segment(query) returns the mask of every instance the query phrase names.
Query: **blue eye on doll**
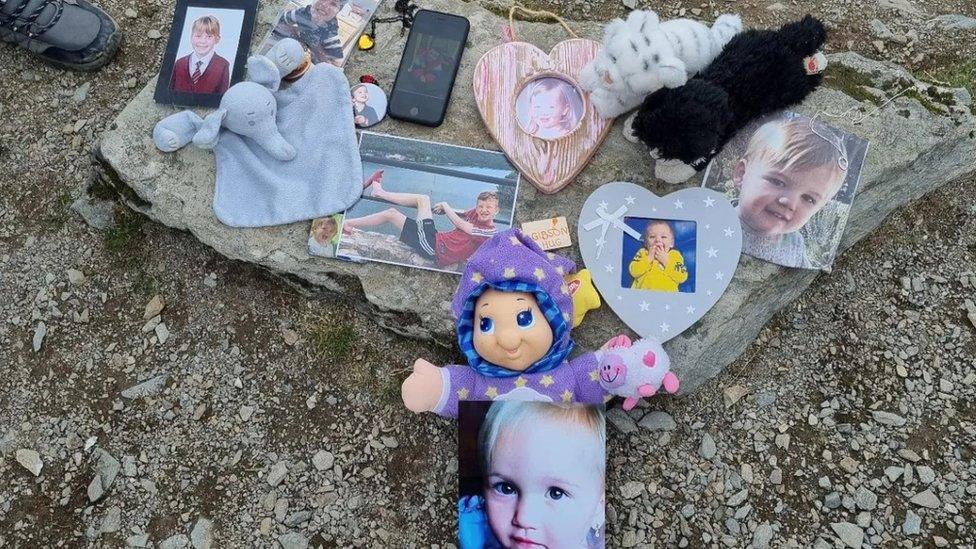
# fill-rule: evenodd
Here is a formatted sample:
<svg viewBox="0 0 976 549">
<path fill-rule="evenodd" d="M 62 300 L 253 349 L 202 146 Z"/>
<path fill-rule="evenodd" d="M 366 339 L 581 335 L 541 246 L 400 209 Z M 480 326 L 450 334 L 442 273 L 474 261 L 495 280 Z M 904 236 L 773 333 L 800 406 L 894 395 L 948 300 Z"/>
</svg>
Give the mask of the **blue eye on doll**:
<svg viewBox="0 0 976 549">
<path fill-rule="evenodd" d="M 526 310 L 518 313 L 516 319 L 517 323 L 520 328 L 527 329 L 533 326 L 535 322 L 534 316 L 531 310 Z"/>
<path fill-rule="evenodd" d="M 494 327 L 493 320 L 489 317 L 484 317 L 480 320 L 480 324 L 479 326 L 481 333 L 485 334 L 489 334 L 493 332 Z"/>
</svg>

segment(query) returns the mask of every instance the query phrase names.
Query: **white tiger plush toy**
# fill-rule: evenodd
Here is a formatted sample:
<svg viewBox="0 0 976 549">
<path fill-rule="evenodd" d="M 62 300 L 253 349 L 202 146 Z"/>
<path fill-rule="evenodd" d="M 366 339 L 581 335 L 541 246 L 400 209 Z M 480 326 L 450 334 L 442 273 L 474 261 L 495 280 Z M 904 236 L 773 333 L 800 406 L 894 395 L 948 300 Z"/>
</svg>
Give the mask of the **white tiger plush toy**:
<svg viewBox="0 0 976 549">
<path fill-rule="evenodd" d="M 738 15 L 722 14 L 710 28 L 699 22 L 687 19 L 676 19 L 661 23 L 653 10 L 635 10 L 628 15 L 626 21 L 617 18 L 606 26 L 602 50 L 581 70 L 580 86 L 590 93 L 590 98 L 598 113 L 605 118 L 612 118 L 637 107 L 647 95 L 663 87 L 678 87 L 710 63 L 734 35 L 742 31 L 742 22 Z"/>
</svg>

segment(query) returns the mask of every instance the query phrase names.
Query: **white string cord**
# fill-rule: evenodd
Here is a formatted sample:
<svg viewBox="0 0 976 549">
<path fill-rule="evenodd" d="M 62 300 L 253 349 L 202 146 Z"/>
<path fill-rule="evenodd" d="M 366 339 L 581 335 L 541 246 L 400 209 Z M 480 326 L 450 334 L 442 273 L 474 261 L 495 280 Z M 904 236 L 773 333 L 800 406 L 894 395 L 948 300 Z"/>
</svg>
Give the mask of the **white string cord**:
<svg viewBox="0 0 976 549">
<path fill-rule="evenodd" d="M 838 114 L 820 110 L 810 119 L 810 128 L 812 132 L 826 141 L 840 153 L 838 163 L 841 169 L 846 171 L 849 166 L 846 149 L 836 142 L 836 140 L 820 133 L 814 124 L 821 115 L 832 118 L 843 118 L 848 116 L 851 112 L 860 108 L 860 106 L 856 105 L 843 112 Z M 868 118 L 874 115 L 896 99 L 909 91 L 910 87 L 903 87 L 898 93 L 886 99 L 883 103 L 873 110 L 852 121 L 852 125 L 858 125 Z"/>
</svg>

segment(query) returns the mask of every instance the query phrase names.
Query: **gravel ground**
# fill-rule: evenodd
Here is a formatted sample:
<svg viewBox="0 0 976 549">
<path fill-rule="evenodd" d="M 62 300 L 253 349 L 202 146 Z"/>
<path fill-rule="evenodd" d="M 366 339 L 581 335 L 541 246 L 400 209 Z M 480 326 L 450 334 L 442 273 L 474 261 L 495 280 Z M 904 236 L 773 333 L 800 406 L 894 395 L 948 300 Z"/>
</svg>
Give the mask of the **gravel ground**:
<svg viewBox="0 0 976 549">
<path fill-rule="evenodd" d="M 453 422 L 405 414 L 396 390 L 414 356 L 445 363 L 457 356 L 380 330 L 347 299 L 329 295 L 310 298 L 255 268 L 222 259 L 189 237 L 118 210 L 114 229 L 100 232 L 83 223 L 68 207 L 93 175 L 88 152 L 97 136 L 157 69 L 173 2 L 103 2 L 128 34 L 116 61 L 97 74 L 66 73 L 38 64 L 22 51 L 0 46 L 0 273 L 0 432 L 0 546 L 207 546 L 360 547 L 453 547 L 456 478 Z M 956 181 L 893 216 L 877 233 L 848 252 L 805 296 L 776 318 L 728 372 L 688 399 L 656 399 L 628 413 L 612 410 L 608 476 L 610 546 L 890 547 L 972 547 L 976 542 L 976 243 L 976 180 Z M 915 14 L 905 0 L 828 0 L 801 7 L 793 3 L 671 2 L 651 6 L 668 15 L 708 16 L 740 8 L 748 24 L 772 25 L 810 10 L 823 16 L 834 30 L 832 47 L 895 60 L 932 79 L 973 83 L 974 32 L 947 31 L 927 23 L 940 12 L 976 16 L 972 1 L 954 0 Z M 565 16 L 609 18 L 625 11 L 622 3 L 563 2 Z"/>
</svg>

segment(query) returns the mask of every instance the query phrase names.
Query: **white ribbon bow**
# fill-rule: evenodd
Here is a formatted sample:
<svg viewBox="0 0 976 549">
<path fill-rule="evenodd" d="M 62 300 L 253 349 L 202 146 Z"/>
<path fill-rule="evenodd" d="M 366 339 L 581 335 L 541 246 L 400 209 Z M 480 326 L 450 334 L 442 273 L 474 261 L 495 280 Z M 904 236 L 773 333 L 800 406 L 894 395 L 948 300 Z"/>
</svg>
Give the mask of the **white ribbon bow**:
<svg viewBox="0 0 976 549">
<path fill-rule="evenodd" d="M 602 228 L 600 236 L 596 241 L 597 248 L 596 259 L 599 259 L 606 242 L 606 237 L 608 230 L 611 225 L 615 227 L 639 241 L 642 235 L 624 223 L 621 218 L 627 211 L 626 206 L 622 205 L 615 212 L 608 214 L 602 205 L 596 209 L 596 214 L 600 217 L 583 225 L 584 230 L 590 231 L 598 227 Z"/>
</svg>

